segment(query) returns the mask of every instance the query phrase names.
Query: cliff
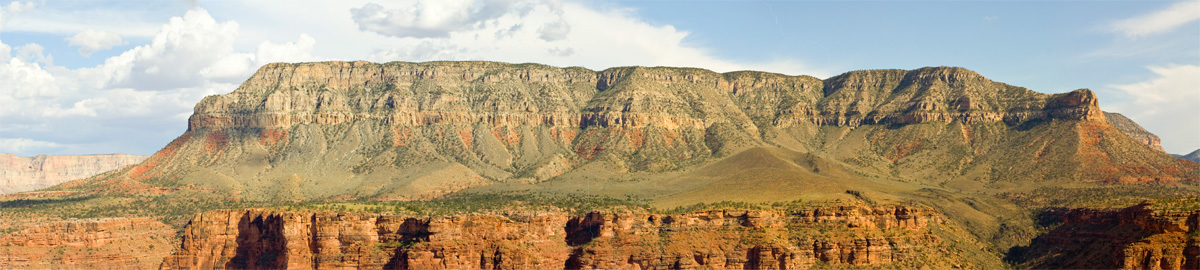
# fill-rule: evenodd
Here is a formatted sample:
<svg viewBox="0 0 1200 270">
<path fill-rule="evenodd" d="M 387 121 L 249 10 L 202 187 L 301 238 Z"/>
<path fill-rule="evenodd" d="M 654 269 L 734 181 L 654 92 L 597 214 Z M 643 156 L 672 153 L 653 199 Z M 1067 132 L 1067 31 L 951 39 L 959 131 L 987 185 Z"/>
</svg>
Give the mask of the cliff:
<svg viewBox="0 0 1200 270">
<path fill-rule="evenodd" d="M 1162 210 L 1148 204 L 1141 204 L 1127 208 L 1114 210 L 1090 209 L 1057 209 L 1043 214 L 1043 218 L 1062 223 L 1050 231 L 1034 239 L 1028 247 L 1014 249 L 1011 255 L 1024 267 L 1039 269 L 1049 268 L 1064 269 L 1200 269 L 1200 210 Z"/>
<path fill-rule="evenodd" d="M 27 229 L 10 233 L 0 238 L 0 268 L 11 269 L 58 269 L 75 268 L 98 269 L 153 269 L 159 266 L 163 258 L 170 254 L 172 239 L 175 235 L 174 229 L 160 222 L 145 218 L 108 218 L 100 219 L 54 222 L 40 225 Z"/>
<path fill-rule="evenodd" d="M 1104 115 L 1109 124 L 1116 128 L 1130 137 L 1147 145 L 1154 149 L 1165 152 L 1161 145 L 1159 137 L 1146 130 L 1132 120 L 1119 113 L 1113 113 L 1105 112 Z"/>
<path fill-rule="evenodd" d="M 146 156 L 123 154 L 72 156 L 56 155 L 40 155 L 33 157 L 22 157 L 11 154 L 0 154 L 0 194 L 29 191 L 56 185 L 67 181 L 85 178 L 115 169 L 140 162 L 146 158 Z"/>
<path fill-rule="evenodd" d="M 1085 89 L 1051 95 L 992 81 L 969 70 L 951 67 L 855 71 L 826 79 L 748 71 L 723 73 L 691 68 L 625 67 L 597 71 L 539 65 L 484 62 L 377 63 L 361 62 L 267 64 L 232 93 L 208 97 L 197 104 L 187 132 L 142 163 L 114 175 L 62 187 L 68 189 L 109 190 L 134 183 L 174 187 L 198 187 L 245 199 L 287 201 L 350 197 L 383 200 L 423 200 L 474 187 L 545 182 L 552 178 L 584 186 L 594 178 L 631 183 L 630 177 L 660 178 L 656 173 L 695 170 L 755 149 L 774 148 L 811 155 L 844 174 L 811 171 L 819 176 L 850 183 L 881 177 L 926 185 L 987 186 L 996 187 L 1032 181 L 1050 183 L 1168 183 L 1197 180 L 1200 165 L 1182 163 L 1120 132 L 1107 122 L 1094 93 Z"/>
<path fill-rule="evenodd" d="M 478 214 L 442 217 L 413 217 L 392 215 L 326 212 L 315 213 L 259 210 L 220 210 L 197 215 L 186 227 L 181 246 L 163 262 L 163 269 L 258 268 L 283 268 L 515 269 L 800 269 L 855 266 L 906 268 L 919 266 L 962 267 L 996 267 L 999 262 L 966 257 L 951 245 L 966 240 L 945 232 L 944 220 L 924 209 L 905 206 L 881 206 L 843 205 L 785 211 L 771 210 L 738 211 L 718 210 L 671 215 L 650 214 L 636 209 L 617 209 L 574 216 L 561 213 L 520 212 L 501 214 Z"/>
</svg>

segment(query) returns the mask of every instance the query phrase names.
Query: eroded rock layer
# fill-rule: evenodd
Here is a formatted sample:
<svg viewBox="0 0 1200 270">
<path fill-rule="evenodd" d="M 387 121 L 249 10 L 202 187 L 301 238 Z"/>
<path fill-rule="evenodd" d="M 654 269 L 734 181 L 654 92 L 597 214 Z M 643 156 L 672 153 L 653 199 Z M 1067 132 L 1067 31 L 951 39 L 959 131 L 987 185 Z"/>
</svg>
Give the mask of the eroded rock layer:
<svg viewBox="0 0 1200 270">
<path fill-rule="evenodd" d="M 186 228 L 180 248 L 163 262 L 163 269 L 258 268 L 322 269 L 335 268 L 462 269 L 805 269 L 828 266 L 864 266 L 902 268 L 926 265 L 947 267 L 993 266 L 996 262 L 967 260 L 945 242 L 966 241 L 948 232 L 943 219 L 925 209 L 903 206 L 879 206 L 845 205 L 786 211 L 711 211 L 672 215 L 657 215 L 638 210 L 619 209 L 574 216 L 561 213 L 533 213 L 483 214 L 441 217 L 410 217 L 390 215 L 325 212 L 313 213 L 258 210 L 220 210 L 197 215 Z"/>
</svg>

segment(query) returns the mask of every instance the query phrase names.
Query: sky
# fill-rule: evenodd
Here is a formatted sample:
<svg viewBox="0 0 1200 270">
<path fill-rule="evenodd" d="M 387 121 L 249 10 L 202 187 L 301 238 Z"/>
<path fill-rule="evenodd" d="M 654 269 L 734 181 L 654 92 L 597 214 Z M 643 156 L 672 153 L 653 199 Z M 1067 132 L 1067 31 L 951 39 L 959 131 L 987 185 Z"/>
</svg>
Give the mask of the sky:
<svg viewBox="0 0 1200 270">
<path fill-rule="evenodd" d="M 824 78 L 853 70 L 957 66 L 971 69 L 990 79 L 1046 93 L 1060 93 L 1086 87 L 1098 93 L 1102 110 L 1125 114 L 1159 137 L 1169 153 L 1185 154 L 1200 148 L 1200 1 L 637 1 L 481 0 L 210 1 L 0 0 L 0 153 L 70 155 L 116 153 L 151 155 L 186 130 L 188 115 L 204 96 L 229 93 L 266 63 L 335 60 L 401 61 L 480 60 L 584 67 L 596 70 L 630 65 L 699 67 L 716 71 L 756 70 Z"/>
</svg>

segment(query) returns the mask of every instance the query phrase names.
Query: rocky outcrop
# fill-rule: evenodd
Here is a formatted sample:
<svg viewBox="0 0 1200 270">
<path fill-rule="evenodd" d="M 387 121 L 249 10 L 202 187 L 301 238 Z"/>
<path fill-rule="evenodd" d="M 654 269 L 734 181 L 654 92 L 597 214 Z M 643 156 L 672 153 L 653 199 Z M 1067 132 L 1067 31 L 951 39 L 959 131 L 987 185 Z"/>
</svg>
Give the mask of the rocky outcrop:
<svg viewBox="0 0 1200 270">
<path fill-rule="evenodd" d="M 67 181 L 86 178 L 108 171 L 140 162 L 147 156 L 120 154 L 71 156 L 59 155 L 40 155 L 32 157 L 22 157 L 11 154 L 0 154 L 0 194 L 29 191 L 56 185 Z"/>
<path fill-rule="evenodd" d="M 1104 115 L 1108 123 L 1123 133 L 1136 140 L 1145 144 L 1153 149 L 1165 152 L 1163 148 L 1159 137 L 1149 132 L 1132 120 L 1119 113 L 1115 113 L 1105 112 Z"/>
<path fill-rule="evenodd" d="M 844 265 L 894 267 L 941 264 L 946 258 L 961 266 L 974 263 L 945 248 L 941 236 L 930 233 L 931 228 L 944 227 L 942 219 L 924 209 L 905 206 L 835 206 L 791 211 L 731 211 L 719 210 L 673 215 L 656 215 L 633 209 L 623 209 L 572 216 L 561 213 L 535 213 L 478 214 L 443 217 L 411 217 L 392 215 L 329 212 L 313 213 L 260 210 L 220 210 L 197 215 L 186 227 L 180 248 L 163 262 L 163 269 L 256 268 L 391 268 L 414 269 L 666 269 L 805 269 L 826 265 Z"/>
<path fill-rule="evenodd" d="M 172 238 L 176 235 L 174 229 L 158 221 L 145 218 L 109 218 L 90 220 L 55 222 L 11 233 L 0 238 L 0 268 L 11 269 L 140 269 L 153 269 L 159 266 L 163 258 L 170 254 Z"/>
<path fill-rule="evenodd" d="M 1016 262 L 1024 262 L 1022 266 L 1038 269 L 1046 268 L 1071 269 L 1200 269 L 1200 211 L 1156 210 L 1154 206 L 1146 203 L 1118 210 L 1082 209 L 1055 209 L 1042 214 L 1042 218 L 1062 222 L 1053 230 L 1034 239 L 1028 247 L 1016 248 L 1009 254 Z"/>
</svg>

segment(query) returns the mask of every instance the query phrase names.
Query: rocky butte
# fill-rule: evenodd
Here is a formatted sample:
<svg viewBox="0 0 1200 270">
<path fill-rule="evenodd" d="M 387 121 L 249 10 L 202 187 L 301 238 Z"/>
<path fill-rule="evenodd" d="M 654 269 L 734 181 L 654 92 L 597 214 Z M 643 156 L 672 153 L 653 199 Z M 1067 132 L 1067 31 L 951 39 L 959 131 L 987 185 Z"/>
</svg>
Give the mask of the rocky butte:
<svg viewBox="0 0 1200 270">
<path fill-rule="evenodd" d="M 1084 88 L 1052 95 L 993 81 L 967 69 L 953 67 L 853 71 L 825 79 L 752 71 L 720 73 L 695 68 L 621 67 L 597 71 L 582 68 L 486 62 L 323 62 L 266 65 L 232 93 L 207 97 L 197 105 L 184 134 L 138 165 L 42 190 L 43 195 L 17 194 L 1 199 L 1 214 L 23 219 L 67 220 L 108 217 L 152 217 L 181 231 L 162 268 L 358 268 L 452 269 L 467 268 L 654 268 L 787 269 L 863 267 L 888 268 L 1195 268 L 1197 255 L 1195 218 L 1200 165 L 1162 153 L 1157 138 L 1126 118 L 1101 111 L 1096 94 Z M 19 233 L 48 229 L 19 222 L 4 228 Z M 1127 230 L 1138 233 L 1111 244 L 1098 240 Z"/>
</svg>

